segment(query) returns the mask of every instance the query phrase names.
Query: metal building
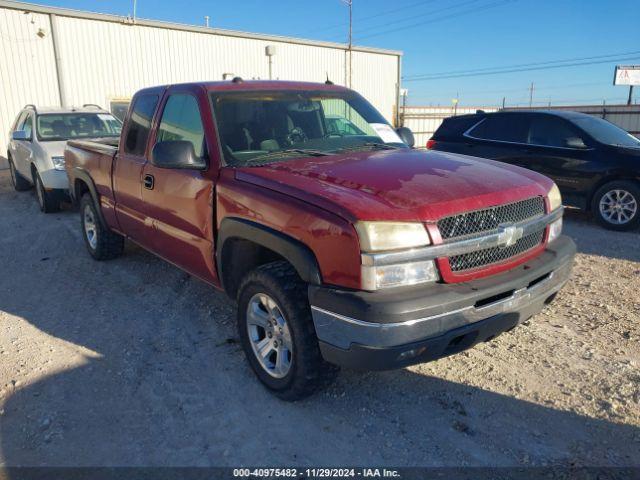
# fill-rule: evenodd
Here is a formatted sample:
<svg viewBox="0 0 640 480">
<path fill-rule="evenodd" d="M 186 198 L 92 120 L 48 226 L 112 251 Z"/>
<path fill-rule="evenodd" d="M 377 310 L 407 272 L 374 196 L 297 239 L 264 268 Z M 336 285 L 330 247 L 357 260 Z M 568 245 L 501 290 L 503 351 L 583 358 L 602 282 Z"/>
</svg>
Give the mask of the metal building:
<svg viewBox="0 0 640 480">
<path fill-rule="evenodd" d="M 25 104 L 70 106 L 94 103 L 109 109 L 112 102 L 129 98 L 140 88 L 159 84 L 205 80 L 221 80 L 224 74 L 233 74 L 246 78 L 269 78 L 270 62 L 273 79 L 323 82 L 328 78 L 336 84 L 347 85 L 350 76 L 348 70 L 351 63 L 351 87 L 361 93 L 391 122 L 396 122 L 402 52 L 354 46 L 350 52 L 345 44 L 330 43 L 145 20 L 134 20 L 128 17 L 90 13 L 12 1 L 0 0 L 0 156 L 6 152 L 8 131 L 17 113 Z M 273 56 L 266 56 L 266 46 L 271 46 L 269 51 Z"/>
</svg>

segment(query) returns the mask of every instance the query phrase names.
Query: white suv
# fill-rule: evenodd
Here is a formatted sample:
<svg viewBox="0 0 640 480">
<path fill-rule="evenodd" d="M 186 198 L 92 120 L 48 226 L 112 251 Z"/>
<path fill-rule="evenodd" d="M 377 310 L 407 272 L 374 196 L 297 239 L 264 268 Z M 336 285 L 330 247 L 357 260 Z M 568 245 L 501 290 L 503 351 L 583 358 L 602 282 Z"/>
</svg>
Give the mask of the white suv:
<svg viewBox="0 0 640 480">
<path fill-rule="evenodd" d="M 68 193 L 68 181 L 64 166 L 64 151 L 67 140 L 71 139 L 119 137 L 122 124 L 112 114 L 96 105 L 87 105 L 80 108 L 37 108 L 33 105 L 27 105 L 18 115 L 12 126 L 7 156 L 13 185 L 16 190 L 26 190 L 35 185 L 40 209 L 46 213 L 57 211 L 61 202 Z"/>
</svg>

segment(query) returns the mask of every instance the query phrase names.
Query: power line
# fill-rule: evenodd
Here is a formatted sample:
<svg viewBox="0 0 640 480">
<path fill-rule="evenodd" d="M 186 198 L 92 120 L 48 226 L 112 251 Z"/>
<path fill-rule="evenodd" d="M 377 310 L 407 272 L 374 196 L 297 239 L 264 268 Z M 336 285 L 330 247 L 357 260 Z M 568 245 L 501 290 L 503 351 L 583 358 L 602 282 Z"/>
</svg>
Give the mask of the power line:
<svg viewBox="0 0 640 480">
<path fill-rule="evenodd" d="M 479 12 L 518 1 L 519 0 L 501 0 L 496 2 L 483 5 L 479 7 L 454 13 L 425 21 L 402 26 L 397 28 L 390 29 L 372 33 L 368 35 L 358 36 L 358 39 L 370 38 L 395 32 L 397 31 L 410 29 L 452 18 Z M 448 10 L 473 3 L 477 2 L 479 0 L 469 0 L 469 1 L 434 12 L 430 12 L 426 15 L 432 15 L 441 11 Z M 418 16 L 414 16 L 410 18 L 413 19 Z"/>
<path fill-rule="evenodd" d="M 484 72 L 463 74 L 445 75 L 434 77 L 430 77 L 407 79 L 403 80 L 407 82 L 413 82 L 437 80 L 454 78 L 473 77 L 491 75 L 532 71 L 546 70 L 579 66 L 583 66 L 625 61 L 631 61 L 640 59 L 640 56 L 637 55 L 630 57 L 611 58 L 606 60 L 587 62 L 581 62 L 569 63 L 558 65 L 552 65 L 524 68 L 500 70 Z"/>
<path fill-rule="evenodd" d="M 609 57 L 615 57 L 640 54 L 640 51 L 631 51 L 629 52 L 622 52 L 606 54 L 603 54 L 595 56 L 571 58 L 566 59 L 545 61 L 494 67 L 486 67 L 475 69 L 470 69 L 449 71 L 426 74 L 415 74 L 402 77 L 405 79 L 428 77 L 434 77 L 481 72 L 526 67 L 545 65 L 560 63 L 579 61 L 601 59 Z"/>
<path fill-rule="evenodd" d="M 407 10 L 405 9 L 430 3 L 433 3 L 437 0 L 421 0 L 401 7 L 379 12 L 375 14 L 361 17 L 354 20 L 359 23 L 366 22 L 372 19 L 378 18 L 384 15 L 391 15 L 397 12 Z M 326 26 L 307 30 L 300 34 L 305 35 L 318 31 L 332 30 L 339 27 L 345 27 L 349 24 L 345 22 L 340 23 L 333 24 Z"/>
<path fill-rule="evenodd" d="M 467 0 L 462 2 L 442 8 L 440 8 L 419 14 L 401 18 L 393 21 L 387 22 L 383 24 L 377 24 L 364 28 L 359 31 L 365 33 L 371 31 L 375 31 L 381 28 L 388 27 L 388 26 L 413 20 L 417 18 L 424 17 L 431 17 L 436 14 L 446 11 L 466 6 L 473 3 L 476 3 L 482 0 Z M 337 38 L 335 35 L 331 38 Z M 362 36 L 358 38 L 367 38 Z M 403 26 L 398 28 L 404 28 Z"/>
</svg>

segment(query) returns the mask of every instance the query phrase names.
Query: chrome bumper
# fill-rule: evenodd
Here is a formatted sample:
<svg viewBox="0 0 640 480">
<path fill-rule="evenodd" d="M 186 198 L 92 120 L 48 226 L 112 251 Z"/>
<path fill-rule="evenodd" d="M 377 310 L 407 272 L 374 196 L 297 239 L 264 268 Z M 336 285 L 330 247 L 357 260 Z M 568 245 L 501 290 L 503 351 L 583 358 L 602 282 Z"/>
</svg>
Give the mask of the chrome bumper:
<svg viewBox="0 0 640 480">
<path fill-rule="evenodd" d="M 505 283 L 503 291 L 510 296 L 486 304 L 477 301 L 477 296 L 470 300 L 469 304 L 460 308 L 435 315 L 400 322 L 382 323 L 367 321 L 339 314 L 317 306 L 311 305 L 312 316 L 319 341 L 347 350 L 353 343 L 373 347 L 393 347 L 440 335 L 451 330 L 502 314 L 518 313 L 521 322 L 538 313 L 552 296 L 561 289 L 568 279 L 570 275 L 575 248 L 572 241 L 573 250 L 558 263 L 550 267 L 546 272 L 541 272 L 536 283 L 517 288 L 509 287 L 516 282 Z"/>
</svg>

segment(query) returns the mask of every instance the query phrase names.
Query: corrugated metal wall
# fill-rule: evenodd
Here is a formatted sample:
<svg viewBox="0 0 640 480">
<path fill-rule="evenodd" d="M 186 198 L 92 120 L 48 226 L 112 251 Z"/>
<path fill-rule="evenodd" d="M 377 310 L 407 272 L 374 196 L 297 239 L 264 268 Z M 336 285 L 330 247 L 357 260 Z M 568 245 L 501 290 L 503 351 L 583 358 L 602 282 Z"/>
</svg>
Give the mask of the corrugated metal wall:
<svg viewBox="0 0 640 480">
<path fill-rule="evenodd" d="M 10 2 L 0 2 L 0 37 L 4 58 L 2 65 L 2 102 L 0 106 L 1 152 L 6 152 L 7 133 L 16 114 L 27 102 L 42 105 L 58 105 L 59 101 L 52 33 L 53 26 L 59 54 L 62 94 L 65 105 L 99 104 L 106 107 L 112 99 L 129 98 L 140 88 L 160 84 L 204 80 L 221 80 L 223 73 L 232 73 L 247 78 L 269 78 L 269 72 L 265 46 L 274 45 L 277 53 L 273 58 L 273 79 L 324 82 L 328 76 L 335 84 L 345 85 L 347 80 L 348 53 L 340 46 L 302 44 L 277 37 L 265 38 L 243 37 L 236 32 L 226 35 L 217 31 L 188 31 L 185 27 L 157 26 L 158 22 L 138 22 L 135 26 L 123 18 L 90 14 L 92 18 L 81 18 L 77 11 L 68 14 L 58 9 L 49 9 L 56 14 L 28 13 L 6 7 Z M 394 119 L 400 58 L 398 53 L 357 51 L 353 51 L 353 88 L 365 96 L 390 122 Z M 23 9 L 34 8 L 42 12 L 45 8 L 25 5 Z M 37 36 L 38 28 L 43 28 L 44 37 Z"/>
<path fill-rule="evenodd" d="M 0 143 L 2 155 L 6 153 L 6 141 L 10 127 L 20 109 L 26 104 L 55 105 L 59 103 L 58 87 L 53 49 L 50 33 L 49 15 L 39 14 L 26 14 L 16 10 L 0 9 Z M 37 35 L 40 28 L 47 34 L 42 38 Z"/>
</svg>

